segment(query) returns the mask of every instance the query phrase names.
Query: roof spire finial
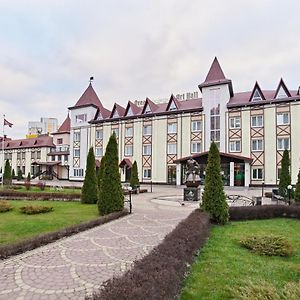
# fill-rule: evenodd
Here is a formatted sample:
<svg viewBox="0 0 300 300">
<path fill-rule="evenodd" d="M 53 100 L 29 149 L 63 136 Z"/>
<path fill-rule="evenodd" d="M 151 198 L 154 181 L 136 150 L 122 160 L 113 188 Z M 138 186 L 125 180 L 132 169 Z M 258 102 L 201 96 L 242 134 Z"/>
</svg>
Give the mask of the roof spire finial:
<svg viewBox="0 0 300 300">
<path fill-rule="evenodd" d="M 92 75 L 89 80 L 90 85 L 94 79 L 94 77 Z"/>
</svg>

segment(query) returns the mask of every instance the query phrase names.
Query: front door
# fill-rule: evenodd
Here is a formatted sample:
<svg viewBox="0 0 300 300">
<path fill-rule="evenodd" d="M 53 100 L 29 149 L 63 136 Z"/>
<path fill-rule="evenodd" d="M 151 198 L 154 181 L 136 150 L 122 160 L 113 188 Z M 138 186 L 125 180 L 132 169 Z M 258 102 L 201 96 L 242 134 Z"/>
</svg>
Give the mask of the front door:
<svg viewBox="0 0 300 300">
<path fill-rule="evenodd" d="M 176 182 L 176 165 L 174 166 L 168 166 L 168 184 L 174 184 L 175 186 Z"/>
<path fill-rule="evenodd" d="M 130 181 L 131 175 L 131 168 L 128 168 L 126 165 L 125 170 L 125 181 L 128 182 Z"/>
</svg>

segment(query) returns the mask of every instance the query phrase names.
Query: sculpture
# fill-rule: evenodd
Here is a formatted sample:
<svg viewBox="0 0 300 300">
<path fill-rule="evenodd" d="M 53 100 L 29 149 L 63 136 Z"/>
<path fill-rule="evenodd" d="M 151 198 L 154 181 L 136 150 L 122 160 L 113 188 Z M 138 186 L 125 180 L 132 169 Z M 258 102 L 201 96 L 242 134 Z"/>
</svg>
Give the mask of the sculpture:
<svg viewBox="0 0 300 300">
<path fill-rule="evenodd" d="M 200 169 L 199 165 L 194 159 L 190 158 L 189 160 L 188 158 L 187 164 L 186 179 L 185 183 L 187 187 L 198 187 L 200 184 Z"/>
</svg>

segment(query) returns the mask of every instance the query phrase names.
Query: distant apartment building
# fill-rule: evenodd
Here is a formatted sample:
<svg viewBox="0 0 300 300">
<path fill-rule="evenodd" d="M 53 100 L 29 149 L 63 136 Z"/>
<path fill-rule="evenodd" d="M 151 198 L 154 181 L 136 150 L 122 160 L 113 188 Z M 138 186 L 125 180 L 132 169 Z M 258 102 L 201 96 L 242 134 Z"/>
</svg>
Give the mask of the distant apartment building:
<svg viewBox="0 0 300 300">
<path fill-rule="evenodd" d="M 34 138 L 40 135 L 45 134 L 49 134 L 53 132 L 56 132 L 58 128 L 58 120 L 55 118 L 43 118 L 43 117 L 39 120 L 41 121 L 32 121 L 28 122 L 28 133 L 26 137 L 27 138 Z"/>
</svg>

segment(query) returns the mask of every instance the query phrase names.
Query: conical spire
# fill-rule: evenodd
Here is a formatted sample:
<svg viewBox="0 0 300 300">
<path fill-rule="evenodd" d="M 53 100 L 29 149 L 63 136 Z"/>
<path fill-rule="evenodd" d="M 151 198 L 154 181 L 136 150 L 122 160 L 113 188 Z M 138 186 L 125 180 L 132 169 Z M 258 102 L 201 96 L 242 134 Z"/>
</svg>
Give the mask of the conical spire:
<svg viewBox="0 0 300 300">
<path fill-rule="evenodd" d="M 218 57 L 215 57 L 208 73 L 204 82 L 205 83 L 215 81 L 226 80 L 225 76 L 217 58 Z"/>
<path fill-rule="evenodd" d="M 59 128 L 57 132 L 58 133 L 63 133 L 70 132 L 70 121 L 69 112 L 66 118 L 62 124 Z"/>
</svg>

